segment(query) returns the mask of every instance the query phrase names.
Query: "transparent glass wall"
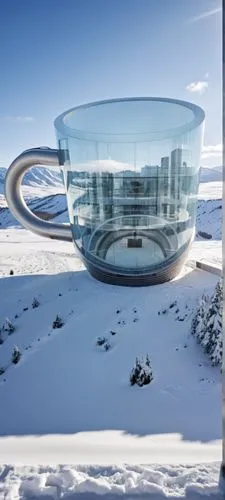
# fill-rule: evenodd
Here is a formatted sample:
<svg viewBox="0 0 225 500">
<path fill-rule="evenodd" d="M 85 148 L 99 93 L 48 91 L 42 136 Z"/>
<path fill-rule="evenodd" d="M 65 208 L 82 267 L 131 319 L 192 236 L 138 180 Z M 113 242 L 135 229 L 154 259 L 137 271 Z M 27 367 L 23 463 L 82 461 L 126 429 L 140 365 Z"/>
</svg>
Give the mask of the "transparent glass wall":
<svg viewBox="0 0 225 500">
<path fill-rule="evenodd" d="M 181 253 L 187 250 L 193 238 L 195 225 L 201 148 L 204 113 L 200 108 L 189 103 L 164 99 L 148 99 L 140 98 L 119 100 L 96 103 L 71 110 L 57 119 L 55 123 L 63 167 L 64 178 L 68 196 L 68 204 L 71 227 L 75 244 L 84 260 L 112 273 L 133 274 L 143 273 L 159 269 L 177 259 Z"/>
</svg>

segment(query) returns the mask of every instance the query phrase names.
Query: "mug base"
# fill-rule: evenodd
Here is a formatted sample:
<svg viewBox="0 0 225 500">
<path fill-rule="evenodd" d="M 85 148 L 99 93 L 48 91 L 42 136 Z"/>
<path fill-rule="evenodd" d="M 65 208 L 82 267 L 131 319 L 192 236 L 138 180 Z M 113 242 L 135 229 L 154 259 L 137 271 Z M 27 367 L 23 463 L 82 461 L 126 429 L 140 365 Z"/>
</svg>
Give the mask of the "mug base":
<svg viewBox="0 0 225 500">
<path fill-rule="evenodd" d="M 85 266 L 93 278 L 104 283 L 113 285 L 134 287 L 151 286 L 161 284 L 170 281 L 176 277 L 181 271 L 187 258 L 189 252 L 189 248 L 184 252 L 174 261 L 167 266 L 157 271 L 153 271 L 149 273 L 136 275 L 128 275 L 116 273 L 111 273 L 110 271 L 106 271 L 102 269 L 97 266 L 92 262 L 85 262 Z"/>
</svg>

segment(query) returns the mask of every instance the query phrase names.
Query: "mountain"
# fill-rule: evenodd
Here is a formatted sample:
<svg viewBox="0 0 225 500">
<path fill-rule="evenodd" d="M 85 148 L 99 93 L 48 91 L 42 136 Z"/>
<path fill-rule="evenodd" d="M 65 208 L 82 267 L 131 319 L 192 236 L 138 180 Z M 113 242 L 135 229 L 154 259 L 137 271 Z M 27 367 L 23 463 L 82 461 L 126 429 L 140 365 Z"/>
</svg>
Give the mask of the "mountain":
<svg viewBox="0 0 225 500">
<path fill-rule="evenodd" d="M 209 168 L 205 167 L 201 167 L 200 174 L 200 181 L 201 183 L 210 182 L 216 182 L 222 181 L 222 171 L 223 167 L 221 166 L 215 166 L 217 167 Z"/>
<path fill-rule="evenodd" d="M 68 222 L 68 216 L 66 198 L 65 194 L 58 194 L 54 195 L 50 194 L 52 195 L 41 197 L 42 198 L 37 197 L 26 200 L 29 207 L 32 212 L 36 215 L 46 220 L 50 220 L 56 217 L 58 222 Z M 4 229 L 12 227 L 20 227 L 20 223 L 14 218 L 7 206 L 0 207 L 0 228 Z"/>
<path fill-rule="evenodd" d="M 62 186 L 63 180 L 61 170 L 57 170 L 44 167 L 33 167 L 26 173 L 23 180 L 23 184 L 27 186 L 37 187 L 42 186 L 46 186 L 44 187 L 51 186 Z M 0 168 L 0 192 L 4 192 L 4 181 L 7 170 L 6 168 Z"/>
</svg>

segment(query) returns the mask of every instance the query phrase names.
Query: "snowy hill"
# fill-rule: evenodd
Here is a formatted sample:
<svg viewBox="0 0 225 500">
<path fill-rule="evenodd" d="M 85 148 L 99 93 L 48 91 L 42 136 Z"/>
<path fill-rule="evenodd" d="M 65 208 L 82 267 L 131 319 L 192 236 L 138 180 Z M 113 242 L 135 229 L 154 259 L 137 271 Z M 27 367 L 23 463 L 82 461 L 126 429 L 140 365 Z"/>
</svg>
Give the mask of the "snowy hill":
<svg viewBox="0 0 225 500">
<path fill-rule="evenodd" d="M 33 167 L 26 173 L 23 180 L 23 184 L 27 186 L 31 186 L 35 187 L 42 186 L 46 187 L 47 186 L 62 186 L 63 181 L 61 171 L 56 169 L 44 167 Z M 4 191 L 4 181 L 7 169 L 3 168 L 0 168 L 0 192 L 3 193 Z"/>
<path fill-rule="evenodd" d="M 13 346 L 17 345 L 22 353 L 22 359 L 17 366 L 10 365 L 1 377 L 0 390 L 4 403 L 0 416 L 0 435 L 8 435 L 86 432 L 104 430 L 124 430 L 132 435 L 180 433 L 185 441 L 206 441 L 220 439 L 219 397 L 220 391 L 220 374 L 216 369 L 212 369 L 190 334 L 190 323 L 193 311 L 203 289 L 212 290 L 216 282 L 216 277 L 207 273 L 185 269 L 181 276 L 172 283 L 154 287 L 140 288 L 137 295 L 137 289 L 108 286 L 93 280 L 84 269 L 79 259 L 73 257 L 73 244 L 57 243 L 36 237 L 27 238 L 27 232 L 12 230 L 7 238 L 7 232 L 3 230 L 1 248 L 1 265 L 13 268 L 17 261 L 20 268 L 20 276 L 1 278 L 1 324 L 7 316 L 12 320 L 16 328 L 14 333 L 6 337 L 0 348 L 0 367 L 8 366 Z M 137 356 L 147 354 L 151 357 L 154 379 L 151 385 L 143 389 L 129 387 L 129 375 Z M 173 310 L 165 315 L 158 316 L 158 311 L 175 301 L 179 304 L 179 318 L 186 316 L 184 321 L 177 320 Z M 106 336 L 112 348 L 107 353 L 95 343 L 98 336 Z M 52 323 L 58 313 L 63 318 L 64 326 L 58 330 L 52 330 Z M 194 407 L 192 414 L 195 424 L 191 429 L 188 413 L 190 406 Z M 59 392 L 61 409 L 70 407 L 70 413 L 57 412 Z M 41 306 L 33 310 L 31 305 L 34 296 L 38 298 Z M 139 411 L 150 404 L 151 420 L 148 411 Z M 166 403 L 167 408 L 166 419 L 163 408 Z M 176 408 L 176 420 L 174 420 L 174 404 Z M 211 399 L 205 399 L 205 390 Z M 201 377 L 207 381 L 200 382 Z M 13 419 L 16 411 L 17 419 Z"/>
<path fill-rule="evenodd" d="M 41 217 L 49 220 L 56 217 L 58 221 L 59 216 L 63 214 L 62 220 L 68 222 L 68 214 L 67 209 L 66 198 L 65 194 L 53 195 L 45 196 L 41 198 L 37 197 L 33 198 L 28 197 L 27 202 L 30 209 L 37 215 Z M 12 215 L 8 207 L 4 205 L 5 206 L 0 207 L 0 229 L 4 228 L 15 227 L 20 227 L 20 225 L 16 219 Z"/>
</svg>

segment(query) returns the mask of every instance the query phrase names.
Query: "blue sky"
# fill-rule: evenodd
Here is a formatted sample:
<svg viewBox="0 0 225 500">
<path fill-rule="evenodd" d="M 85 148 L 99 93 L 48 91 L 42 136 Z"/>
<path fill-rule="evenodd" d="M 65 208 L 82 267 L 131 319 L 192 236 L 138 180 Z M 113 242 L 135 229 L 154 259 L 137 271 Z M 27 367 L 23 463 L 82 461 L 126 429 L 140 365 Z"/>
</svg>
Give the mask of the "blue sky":
<svg viewBox="0 0 225 500">
<path fill-rule="evenodd" d="M 8 0 L 1 3 L 0 29 L 1 37 L 0 51 L 1 69 L 0 119 L 0 166 L 7 166 L 22 150 L 37 146 L 56 146 L 53 121 L 56 116 L 68 108 L 87 102 L 114 97 L 133 96 L 159 96 L 172 97 L 191 101 L 203 107 L 206 113 L 205 145 L 202 164 L 209 165 L 221 164 L 222 120 L 222 0 Z"/>
</svg>

